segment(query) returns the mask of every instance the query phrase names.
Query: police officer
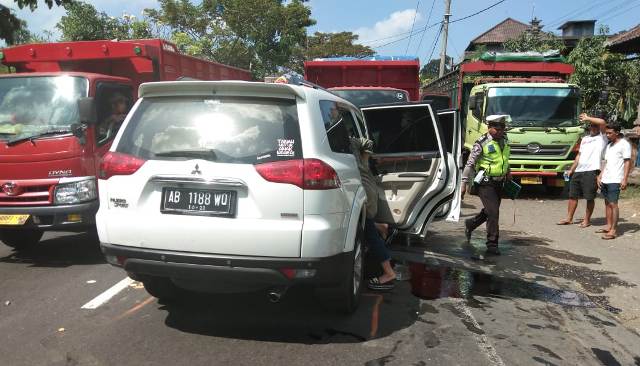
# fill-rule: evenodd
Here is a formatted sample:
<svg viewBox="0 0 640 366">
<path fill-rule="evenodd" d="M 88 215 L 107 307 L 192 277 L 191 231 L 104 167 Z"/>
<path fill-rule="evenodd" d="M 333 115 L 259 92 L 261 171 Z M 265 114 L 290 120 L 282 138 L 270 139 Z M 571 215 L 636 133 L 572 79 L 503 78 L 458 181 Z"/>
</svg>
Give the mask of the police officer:
<svg viewBox="0 0 640 366">
<path fill-rule="evenodd" d="M 483 203 L 483 208 L 476 216 L 465 221 L 465 234 L 467 241 L 470 241 L 472 231 L 482 224 L 486 222 L 487 234 L 487 254 L 494 255 L 501 255 L 498 248 L 499 228 L 499 210 L 501 202 L 501 191 L 506 180 L 511 179 L 509 167 L 510 148 L 505 133 L 506 123 L 510 121 L 510 115 L 491 115 L 486 118 L 488 125 L 488 133 L 484 135 L 475 142 L 463 172 L 462 181 L 462 192 L 463 198 L 469 183 L 475 184 L 477 188 L 477 193 Z"/>
</svg>

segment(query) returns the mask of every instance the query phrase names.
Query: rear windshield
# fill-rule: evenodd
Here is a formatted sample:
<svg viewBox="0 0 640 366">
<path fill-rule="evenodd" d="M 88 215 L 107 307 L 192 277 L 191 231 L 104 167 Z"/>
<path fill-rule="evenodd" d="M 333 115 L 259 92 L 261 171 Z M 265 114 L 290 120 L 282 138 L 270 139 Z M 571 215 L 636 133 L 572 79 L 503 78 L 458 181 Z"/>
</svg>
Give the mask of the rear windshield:
<svg viewBox="0 0 640 366">
<path fill-rule="evenodd" d="M 359 107 L 370 105 L 395 103 L 408 101 L 408 96 L 406 91 L 397 90 L 353 89 L 344 89 L 340 90 L 330 90 L 335 94 L 349 101 Z"/>
<path fill-rule="evenodd" d="M 297 112 L 295 101 L 255 98 L 156 97 L 144 99 L 133 115 L 123 134 L 116 151 L 136 156 L 145 159 L 170 160 L 193 158 L 192 154 L 181 155 L 180 151 L 213 151 L 211 160 L 223 163 L 251 164 L 302 158 L 302 153 Z"/>
</svg>

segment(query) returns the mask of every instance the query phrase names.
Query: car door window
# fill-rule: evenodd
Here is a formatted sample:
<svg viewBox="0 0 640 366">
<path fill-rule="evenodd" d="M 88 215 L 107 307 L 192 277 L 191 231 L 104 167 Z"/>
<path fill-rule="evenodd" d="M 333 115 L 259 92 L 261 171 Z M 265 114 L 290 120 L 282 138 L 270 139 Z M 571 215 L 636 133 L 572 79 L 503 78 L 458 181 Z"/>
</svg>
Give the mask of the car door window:
<svg viewBox="0 0 640 366">
<path fill-rule="evenodd" d="M 359 135 L 353 115 L 348 108 L 340 106 L 338 103 L 331 101 L 320 101 L 320 107 L 329 144 L 333 152 L 341 153 L 352 154 L 350 138 L 357 138 Z"/>
<path fill-rule="evenodd" d="M 97 116 L 96 135 L 96 141 L 99 146 L 107 143 L 113 139 L 125 118 L 132 105 L 132 90 L 130 86 L 126 85 L 108 82 L 99 82 L 97 86 L 96 96 Z"/>
<path fill-rule="evenodd" d="M 377 221 L 389 223 L 409 232 L 421 229 L 424 222 L 418 222 L 418 218 L 424 209 L 431 210 L 428 206 L 448 182 L 447 154 L 444 149 L 444 135 L 439 128 L 429 104 L 407 104 L 396 106 L 379 106 L 362 108 L 370 137 L 374 142 L 374 160 L 380 186 Z"/>
</svg>

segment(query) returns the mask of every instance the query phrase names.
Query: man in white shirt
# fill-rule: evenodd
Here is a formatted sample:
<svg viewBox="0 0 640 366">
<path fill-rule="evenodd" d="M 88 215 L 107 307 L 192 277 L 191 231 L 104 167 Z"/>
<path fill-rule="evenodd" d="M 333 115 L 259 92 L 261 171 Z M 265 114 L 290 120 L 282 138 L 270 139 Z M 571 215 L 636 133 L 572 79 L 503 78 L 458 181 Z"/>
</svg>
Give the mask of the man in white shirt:
<svg viewBox="0 0 640 366">
<path fill-rule="evenodd" d="M 621 136 L 621 126 L 615 123 L 607 125 L 606 133 L 609 143 L 605 149 L 602 169 L 597 181 L 598 186 L 605 199 L 606 209 L 607 228 L 596 231 L 604 234 L 601 238 L 606 240 L 615 239 L 617 235 L 617 227 L 619 215 L 618 201 L 621 190 L 625 190 L 627 186 L 628 178 L 632 166 L 631 157 L 631 145 Z"/>
<path fill-rule="evenodd" d="M 600 173 L 602 153 L 607 143 L 607 139 L 604 133 L 604 128 L 606 124 L 604 119 L 596 117 L 591 117 L 583 113 L 579 116 L 581 121 L 589 124 L 589 134 L 581 138 L 579 151 L 569 171 L 567 172 L 570 178 L 569 187 L 568 216 L 556 224 L 561 225 L 566 225 L 573 224 L 573 218 L 578 205 L 578 200 L 583 197 L 587 202 L 585 215 L 580 225 L 581 229 L 591 226 L 590 220 L 595 206 L 595 198 L 597 194 L 597 177 Z"/>
</svg>

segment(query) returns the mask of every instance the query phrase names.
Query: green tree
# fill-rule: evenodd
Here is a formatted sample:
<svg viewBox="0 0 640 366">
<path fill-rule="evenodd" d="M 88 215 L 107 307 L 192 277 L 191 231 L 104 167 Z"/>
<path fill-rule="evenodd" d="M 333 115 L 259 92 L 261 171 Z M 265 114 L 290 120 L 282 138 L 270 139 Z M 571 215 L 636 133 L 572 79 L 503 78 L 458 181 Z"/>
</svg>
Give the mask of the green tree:
<svg viewBox="0 0 640 366">
<path fill-rule="evenodd" d="M 438 78 L 439 74 L 440 58 L 436 59 L 431 59 L 428 63 L 424 64 L 420 71 L 420 79 L 422 84 L 426 84 L 435 79 Z M 445 74 L 451 71 L 451 65 L 453 61 L 453 58 L 449 56 L 446 56 L 445 65 Z"/>
<path fill-rule="evenodd" d="M 4 40 L 9 45 L 31 42 L 29 41 L 34 37 L 27 29 L 26 22 L 20 19 L 6 6 L 0 4 L 0 40 Z M 19 7 L 21 9 L 28 5 L 31 11 L 35 10 L 38 5 L 38 0 L 14 0 Z M 59 5 L 70 2 L 72 0 L 44 0 L 44 2 L 50 9 L 54 4 Z"/>
<path fill-rule="evenodd" d="M 640 98 L 640 91 L 638 87 L 640 83 L 640 63 L 636 61 L 626 61 L 624 55 L 612 53 L 607 49 L 606 44 L 608 29 L 603 26 L 597 36 L 581 39 L 576 47 L 568 56 L 568 61 L 575 67 L 575 71 L 570 80 L 580 86 L 582 95 L 582 106 L 585 111 L 592 112 L 597 109 L 603 110 L 610 114 L 616 114 L 622 118 L 628 118 L 628 107 L 635 108 L 635 104 Z M 609 93 L 606 101 L 600 99 L 601 93 L 605 89 Z"/>
<path fill-rule="evenodd" d="M 358 39 L 358 35 L 348 32 L 324 33 L 320 32 L 316 32 L 312 35 L 307 37 L 304 54 L 306 59 L 309 60 L 316 58 L 337 57 L 365 57 L 375 55 L 375 51 L 369 47 L 355 43 Z"/>
<path fill-rule="evenodd" d="M 66 11 L 56 26 L 62 32 L 62 40 L 67 41 L 79 41 L 113 39 L 125 39 L 150 38 L 153 36 L 150 26 L 146 20 L 138 20 L 133 16 L 125 15 L 121 18 L 112 17 L 103 12 L 98 12 L 93 5 L 82 2 L 72 2 L 63 5 Z"/>
<path fill-rule="evenodd" d="M 306 28 L 314 24 L 310 9 L 303 3 L 308 0 L 204 0 L 198 3 L 187 0 L 160 0 L 160 10 L 146 9 L 146 14 L 157 24 L 169 27 L 171 31 L 171 38 L 183 52 L 193 55 L 244 68 L 250 68 L 258 78 L 276 71 L 279 66 L 294 68 L 299 59 L 299 49 L 303 47 L 307 39 Z"/>
<path fill-rule="evenodd" d="M 516 38 L 506 41 L 504 45 L 505 50 L 512 52 L 526 52 L 530 51 L 543 52 L 551 50 L 563 50 L 565 47 L 563 41 L 558 37 L 552 33 L 533 30 L 528 30 L 520 34 L 521 35 Z"/>
</svg>

